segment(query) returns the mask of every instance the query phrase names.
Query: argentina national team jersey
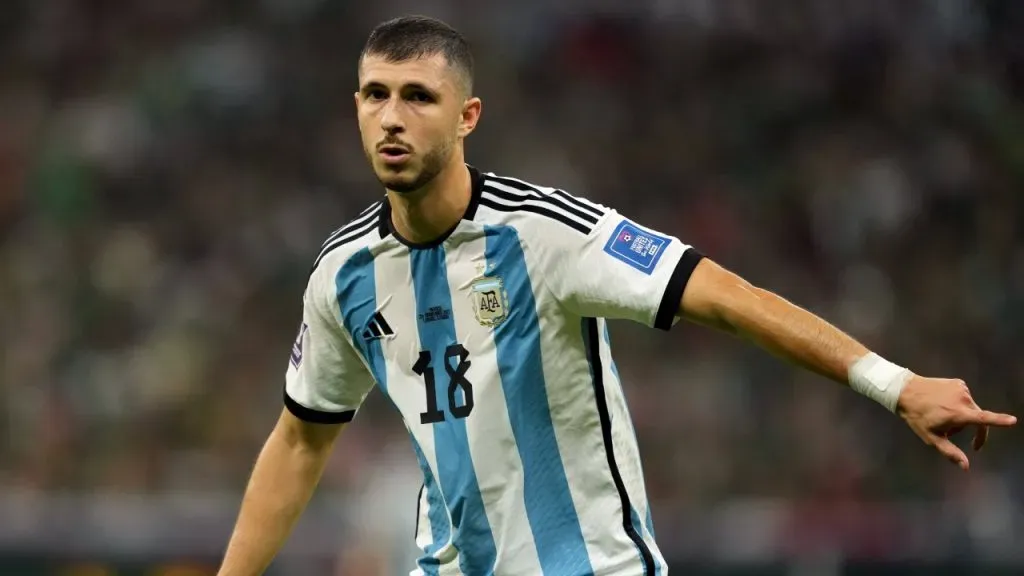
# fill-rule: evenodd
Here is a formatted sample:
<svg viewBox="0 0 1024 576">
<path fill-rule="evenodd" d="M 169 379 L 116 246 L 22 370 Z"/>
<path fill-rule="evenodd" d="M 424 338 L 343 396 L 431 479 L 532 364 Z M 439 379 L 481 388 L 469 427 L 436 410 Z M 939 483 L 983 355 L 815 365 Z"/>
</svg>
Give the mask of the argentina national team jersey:
<svg viewBox="0 0 1024 576">
<path fill-rule="evenodd" d="M 393 233 L 386 197 L 329 237 L 315 262 L 304 296 L 303 319 L 286 377 L 285 404 L 300 419 L 325 423 L 350 422 L 375 384 L 401 412 L 423 475 L 416 540 L 423 553 L 413 574 L 524 576 L 654 576 L 668 573 L 656 543 L 635 435 L 610 347 L 606 319 L 628 319 L 667 331 L 677 320 L 676 313 L 685 285 L 702 255 L 678 239 L 627 220 L 613 210 L 566 193 L 471 169 L 473 192 L 467 213 L 449 234 L 433 243 L 419 245 L 406 242 Z"/>
</svg>

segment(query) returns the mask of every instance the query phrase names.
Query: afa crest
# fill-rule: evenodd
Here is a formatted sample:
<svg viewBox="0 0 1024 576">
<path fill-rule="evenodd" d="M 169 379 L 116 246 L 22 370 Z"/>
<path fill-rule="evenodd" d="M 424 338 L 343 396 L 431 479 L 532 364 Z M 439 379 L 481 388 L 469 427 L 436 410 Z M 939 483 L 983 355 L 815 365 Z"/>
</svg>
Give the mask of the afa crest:
<svg viewBox="0 0 1024 576">
<path fill-rule="evenodd" d="M 473 283 L 471 287 L 471 293 L 476 318 L 481 325 L 493 327 L 498 325 L 506 319 L 508 312 L 508 298 L 501 277 L 494 276 L 481 278 Z"/>
</svg>

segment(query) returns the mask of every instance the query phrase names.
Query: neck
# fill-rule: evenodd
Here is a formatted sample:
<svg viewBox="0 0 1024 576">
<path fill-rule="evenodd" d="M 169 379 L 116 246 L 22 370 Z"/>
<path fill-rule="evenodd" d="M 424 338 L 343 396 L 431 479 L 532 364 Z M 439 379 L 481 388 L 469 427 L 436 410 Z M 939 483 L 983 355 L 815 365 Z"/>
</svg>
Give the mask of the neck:
<svg viewBox="0 0 1024 576">
<path fill-rule="evenodd" d="M 451 165 L 438 174 L 427 186 L 414 192 L 403 194 L 388 190 L 387 194 L 391 210 L 392 227 L 401 237 L 410 242 L 418 244 L 431 242 L 448 232 L 461 220 L 469 205 L 472 193 L 472 183 L 468 168 L 460 161 Z"/>
</svg>

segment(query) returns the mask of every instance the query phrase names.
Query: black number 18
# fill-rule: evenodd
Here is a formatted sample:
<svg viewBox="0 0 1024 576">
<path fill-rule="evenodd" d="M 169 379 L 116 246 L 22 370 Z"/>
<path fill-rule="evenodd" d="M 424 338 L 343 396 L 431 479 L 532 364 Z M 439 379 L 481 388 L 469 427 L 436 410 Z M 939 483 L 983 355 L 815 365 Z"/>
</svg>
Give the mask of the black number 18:
<svg viewBox="0 0 1024 576">
<path fill-rule="evenodd" d="M 468 351 L 460 344 L 451 344 L 445 351 L 444 364 L 445 370 L 450 380 L 448 388 L 448 399 L 450 412 L 454 417 L 459 419 L 466 418 L 471 412 L 474 406 L 473 393 L 473 384 L 464 376 L 471 365 Z M 436 382 L 433 368 L 431 364 L 432 358 L 430 351 L 420 351 L 419 357 L 412 370 L 417 374 L 424 377 L 426 393 L 426 411 L 420 414 L 422 424 L 440 423 L 446 419 L 444 411 L 439 410 L 436 393 Z M 458 405 L 456 401 L 456 392 L 458 388 L 462 389 L 464 397 L 464 404 Z M 452 360 L 457 360 L 457 365 L 452 365 Z"/>
</svg>

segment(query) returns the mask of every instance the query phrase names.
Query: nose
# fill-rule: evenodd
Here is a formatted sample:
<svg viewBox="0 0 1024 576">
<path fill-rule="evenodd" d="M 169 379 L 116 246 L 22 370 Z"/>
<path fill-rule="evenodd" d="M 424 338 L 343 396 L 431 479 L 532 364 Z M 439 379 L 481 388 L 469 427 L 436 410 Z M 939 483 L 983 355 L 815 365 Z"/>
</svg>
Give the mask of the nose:
<svg viewBox="0 0 1024 576">
<path fill-rule="evenodd" d="M 404 123 L 401 116 L 396 99 L 392 99 L 383 108 L 381 116 L 381 125 L 382 129 L 389 133 L 395 133 L 404 131 Z"/>
</svg>

